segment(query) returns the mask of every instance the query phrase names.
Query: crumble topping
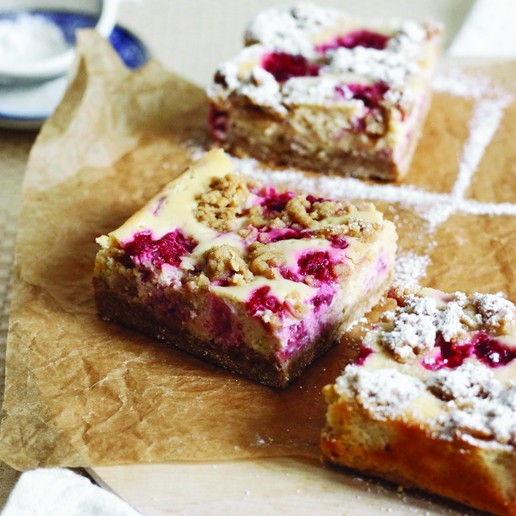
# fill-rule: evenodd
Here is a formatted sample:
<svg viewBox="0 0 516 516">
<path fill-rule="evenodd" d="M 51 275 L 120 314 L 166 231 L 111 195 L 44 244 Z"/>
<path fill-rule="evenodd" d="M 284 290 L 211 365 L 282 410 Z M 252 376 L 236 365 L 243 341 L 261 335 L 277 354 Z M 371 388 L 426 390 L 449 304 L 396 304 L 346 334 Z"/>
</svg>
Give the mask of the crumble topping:
<svg viewBox="0 0 516 516">
<path fill-rule="evenodd" d="M 410 57 L 403 53 L 359 47 L 351 49 L 343 48 L 336 49 L 328 66 L 328 71 L 335 74 L 354 73 L 365 77 L 374 82 L 382 82 L 397 87 L 403 87 L 407 82 L 408 77 L 416 73 L 419 69 L 418 64 Z"/>
<path fill-rule="evenodd" d="M 115 265 L 133 271 L 140 283 L 146 284 L 151 280 L 165 290 L 184 288 L 191 292 L 213 287 L 246 287 L 231 290 L 231 295 L 244 299 L 258 289 L 257 303 L 279 307 L 288 298 L 288 302 L 275 317 L 279 319 L 287 313 L 301 319 L 308 309 L 320 310 L 332 302 L 336 285 L 347 272 L 348 257 L 346 249 L 357 241 L 362 241 L 385 226 L 382 215 L 367 202 L 352 207 L 347 201 L 331 200 L 277 190 L 271 185 L 256 184 L 250 179 L 223 169 L 219 172 L 201 168 L 199 183 L 191 174 L 186 176 L 186 183 L 177 189 L 178 196 L 171 202 L 168 189 L 161 192 L 125 224 L 123 236 L 104 243 L 107 254 Z M 273 291 L 265 293 L 264 286 Z M 271 284 L 263 283 L 266 278 Z"/>
<path fill-rule="evenodd" d="M 507 386 L 496 379 L 492 371 L 485 366 L 470 362 L 464 364 L 456 369 L 439 371 L 424 381 L 414 376 L 402 373 L 392 368 L 372 370 L 356 365 L 347 366 L 341 375 L 337 378 L 334 388 L 339 396 L 350 397 L 358 403 L 375 419 L 396 419 L 409 409 L 411 403 L 426 390 L 444 403 L 443 413 L 427 421 L 428 428 L 439 437 L 450 440 L 456 438 L 479 445 L 485 446 L 494 441 L 503 445 L 516 446 L 516 382 L 510 382 Z"/>
<path fill-rule="evenodd" d="M 238 229 L 238 218 L 242 222 L 245 216 L 245 226 L 238 230 L 240 235 L 245 238 L 253 233 L 253 228 L 260 229 L 266 227 L 279 229 L 294 226 L 300 229 L 318 230 L 321 235 L 327 234 L 325 223 L 333 217 L 348 215 L 345 225 L 342 229 L 347 235 L 357 237 L 366 237 L 373 231 L 379 228 L 379 223 L 371 223 L 361 218 L 356 207 L 349 205 L 346 201 L 310 198 L 310 196 L 292 194 L 280 201 L 281 209 L 268 209 L 267 205 L 259 204 L 248 206 L 252 195 L 259 199 L 260 195 L 258 185 L 249 184 L 243 176 L 229 174 L 221 178 L 214 179 L 210 185 L 210 189 L 198 196 L 198 203 L 195 215 L 198 221 L 206 224 L 211 228 L 219 232 L 233 231 Z M 376 211 L 369 203 L 359 207 L 364 211 L 372 213 Z M 252 194 L 251 190 L 258 193 Z"/>
<path fill-rule="evenodd" d="M 390 295 L 398 302 L 397 310 L 384 313 L 379 328 L 367 335 L 367 342 L 377 342 L 391 352 L 398 362 L 407 362 L 431 350 L 434 346 L 438 335 L 446 342 L 463 341 L 475 331 L 484 331 L 493 336 L 507 334 L 515 327 L 516 308 L 510 301 L 495 295 L 475 293 L 469 296 L 459 292 L 452 294 L 444 301 L 425 295 L 430 289 L 405 288 L 401 287 L 393 290 Z"/>
<path fill-rule="evenodd" d="M 363 408 L 372 416 L 377 419 L 393 417 L 402 413 L 425 389 L 423 382 L 417 378 L 399 372 L 394 369 L 388 368 L 372 371 L 353 365 L 348 365 L 341 376 L 337 378 L 335 388 L 338 394 L 352 395 Z"/>
<path fill-rule="evenodd" d="M 225 281 L 230 285 L 241 285 L 251 280 L 253 276 L 246 262 L 243 258 L 240 250 L 232 246 L 224 244 L 225 245 L 215 246 L 207 250 L 205 254 L 206 265 L 205 274 L 212 282 L 217 281 Z"/>
<path fill-rule="evenodd" d="M 495 379 L 493 372 L 484 366 L 470 362 L 468 362 L 453 370 L 441 370 L 437 372 L 428 379 L 426 383 L 429 390 L 437 397 L 444 401 L 454 401 L 460 406 L 466 406 L 471 403 L 477 398 L 496 397 L 502 391 L 502 384 Z"/>
<path fill-rule="evenodd" d="M 312 229 L 318 226 L 317 222 L 311 215 L 307 209 L 312 205 L 307 199 L 301 196 L 296 196 L 288 202 L 282 214 L 282 220 L 287 224 L 298 224 L 301 228 Z"/>
<path fill-rule="evenodd" d="M 317 221 L 321 221 L 334 216 L 343 211 L 343 207 L 340 205 L 338 203 L 324 200 L 313 202 L 312 207 L 310 214 L 311 218 Z"/>
<path fill-rule="evenodd" d="M 515 329 L 516 323 L 516 312 L 514 304 L 507 300 L 497 295 L 474 293 L 471 297 L 472 302 L 481 318 L 481 323 L 491 333 L 495 335 L 506 333 Z"/>
<path fill-rule="evenodd" d="M 218 67 L 214 83 L 208 90 L 210 98 L 223 100 L 232 94 L 248 99 L 255 104 L 272 110 L 283 115 L 288 115 L 288 107 L 294 105 L 350 105 L 355 109 L 369 107 L 370 102 L 361 95 L 354 95 L 345 89 L 347 84 L 367 84 L 378 83 L 387 85 L 386 90 L 376 101 L 387 106 L 407 105 L 413 101 L 408 83 L 410 78 L 421 70 L 418 62 L 426 41 L 441 32 L 441 25 L 429 21 L 422 23 L 392 20 L 383 22 L 375 21 L 369 22 L 351 17 L 340 11 L 311 4 L 300 4 L 272 8 L 259 13 L 248 27 L 245 40 L 247 45 L 236 58 Z M 272 54 L 282 61 L 289 57 L 295 64 L 290 72 L 278 74 L 264 66 L 263 59 L 267 59 Z M 359 32 L 382 39 L 382 45 L 338 42 L 339 38 L 344 39 Z M 383 134 L 380 114 L 376 113 L 369 121 L 370 131 L 374 134 Z M 338 34 L 336 42 L 318 42 L 326 34 L 331 38 L 331 34 Z M 279 68 L 290 67 L 289 63 L 279 63 Z"/>
<path fill-rule="evenodd" d="M 269 49 L 280 50 L 294 54 L 309 55 L 313 53 L 313 45 L 308 36 L 335 25 L 340 13 L 335 9 L 319 6 L 309 3 L 301 3 L 296 5 L 276 7 L 263 11 L 254 18 L 246 30 L 245 41 L 247 45 L 259 42 Z"/>
<path fill-rule="evenodd" d="M 342 84 L 342 80 L 337 77 L 324 76 L 311 79 L 303 77 L 299 78 L 292 78 L 285 82 L 281 89 L 282 97 L 282 101 L 286 106 L 301 105 L 322 105 L 334 102 L 338 102 L 342 97 L 338 96 L 337 92 L 337 88 Z"/>
<path fill-rule="evenodd" d="M 210 185 L 210 190 L 201 194 L 198 200 L 198 206 L 195 213 L 197 220 L 206 224 L 213 229 L 220 232 L 232 231 L 236 229 L 237 217 L 242 214 L 245 203 L 249 196 L 249 190 L 245 179 L 233 174 L 229 174 L 223 177 L 214 178 Z"/>
<path fill-rule="evenodd" d="M 254 242 L 249 248 L 249 258 L 250 262 L 249 269 L 253 274 L 261 276 L 271 279 L 275 279 L 281 277 L 278 271 L 278 267 L 284 264 L 284 258 L 283 254 L 267 245 L 262 244 L 259 242 Z"/>
<path fill-rule="evenodd" d="M 389 331 L 383 332 L 380 337 L 381 344 L 391 351 L 399 362 L 406 362 L 412 360 L 419 354 L 429 351 L 434 345 L 436 334 L 436 329 L 433 321 L 433 317 L 424 314 L 408 313 L 402 313 L 395 319 L 393 328 Z"/>
<path fill-rule="evenodd" d="M 516 385 L 513 381 L 508 385 L 503 384 L 495 378 L 493 372 L 484 366 L 472 363 L 467 363 L 454 370 L 441 370 L 427 380 L 427 387 L 435 396 L 447 403 L 447 411 L 432 421 L 437 427 L 440 434 L 449 438 L 456 437 L 466 440 L 476 439 L 483 440 L 494 440 L 502 444 L 516 446 Z"/>
<path fill-rule="evenodd" d="M 197 196 L 197 206 L 195 216 L 197 220 L 218 232 L 235 232 L 244 244 L 243 250 L 229 244 L 215 245 L 204 252 L 205 270 L 199 272 L 193 263 L 189 268 L 183 267 L 186 282 L 190 289 L 204 287 L 212 281 L 229 285 L 244 285 L 257 276 L 278 280 L 286 278 L 311 284 L 315 281 L 310 275 L 303 278 L 297 270 L 287 271 L 285 254 L 272 245 L 277 241 L 292 239 L 297 242 L 301 240 L 322 239 L 338 250 L 349 247 L 345 237 L 350 237 L 362 242 L 369 241 L 382 226 L 381 218 L 371 203 L 362 203 L 357 206 L 350 205 L 347 201 L 331 200 L 287 192 L 281 193 L 272 188 L 255 184 L 236 174 L 229 174 L 211 181 L 208 190 Z M 332 262 L 330 268 L 339 265 Z M 303 311 L 298 307 L 297 312 Z"/>
</svg>

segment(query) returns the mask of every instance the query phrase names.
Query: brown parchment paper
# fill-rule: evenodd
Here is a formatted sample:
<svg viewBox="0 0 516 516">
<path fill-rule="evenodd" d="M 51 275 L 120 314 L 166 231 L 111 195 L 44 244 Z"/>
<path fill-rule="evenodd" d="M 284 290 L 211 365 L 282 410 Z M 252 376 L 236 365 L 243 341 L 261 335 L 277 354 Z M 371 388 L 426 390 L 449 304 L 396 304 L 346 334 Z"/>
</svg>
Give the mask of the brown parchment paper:
<svg viewBox="0 0 516 516">
<path fill-rule="evenodd" d="M 18 469 L 60 465 L 83 466 L 182 460 L 198 461 L 291 455 L 317 457 L 319 433 L 323 425 L 325 408 L 321 395 L 322 386 L 334 380 L 348 359 L 346 349 L 339 345 L 306 371 L 302 378 L 283 392 L 274 391 L 209 365 L 158 342 L 97 318 L 92 295 L 91 277 L 96 248 L 95 237 L 114 229 L 192 160 L 192 149 L 207 144 L 205 92 L 153 63 L 134 73 L 127 72 L 104 41 L 88 31 L 80 36 L 81 63 L 63 103 L 42 130 L 31 153 L 25 183 L 17 246 L 15 279 L 7 355 L 5 399 L 0 434 L 0 458 Z M 432 261 L 421 283 L 445 289 L 502 291 L 515 300 L 514 273 L 516 222 L 514 216 L 492 217 L 455 213 L 432 234 L 414 209 L 379 201 L 378 206 L 397 222 L 401 252 L 428 253 Z M 474 101 L 443 93 L 437 94 L 407 183 L 437 193 L 449 192 L 456 178 Z M 516 201 L 513 164 L 502 156 L 515 150 L 507 143 L 507 132 L 514 134 L 516 111 L 510 106 L 485 155 L 472 188 L 474 196 L 487 192 L 490 202 Z M 492 68 L 482 67 L 467 73 L 491 74 L 508 86 L 515 64 Z M 489 158 L 497 167 L 489 170 Z"/>
</svg>

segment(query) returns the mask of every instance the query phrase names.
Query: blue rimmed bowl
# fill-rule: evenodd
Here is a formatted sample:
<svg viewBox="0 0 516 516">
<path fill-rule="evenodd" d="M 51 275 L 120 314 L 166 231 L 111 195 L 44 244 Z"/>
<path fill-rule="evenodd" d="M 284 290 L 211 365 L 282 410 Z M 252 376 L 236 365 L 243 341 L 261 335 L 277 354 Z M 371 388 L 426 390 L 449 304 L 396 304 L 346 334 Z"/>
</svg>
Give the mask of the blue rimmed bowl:
<svg viewBox="0 0 516 516">
<path fill-rule="evenodd" d="M 67 85 L 67 79 L 65 75 L 47 80 L 5 82 L 0 84 L 0 127 L 23 129 L 38 129 L 48 117 L 52 114 L 63 95 Z M 61 31 L 66 42 L 73 48 L 76 40 L 76 31 L 80 29 L 98 27 L 99 16 L 93 12 L 70 11 L 63 9 L 12 9 L 0 12 L 0 20 L 15 20 L 20 16 L 38 16 L 56 25 Z M 146 46 L 134 33 L 116 24 L 108 37 L 109 41 L 127 67 L 137 69 L 147 62 L 149 58 L 149 52 Z M 24 3 L 16 1 L 17 5 Z"/>
</svg>

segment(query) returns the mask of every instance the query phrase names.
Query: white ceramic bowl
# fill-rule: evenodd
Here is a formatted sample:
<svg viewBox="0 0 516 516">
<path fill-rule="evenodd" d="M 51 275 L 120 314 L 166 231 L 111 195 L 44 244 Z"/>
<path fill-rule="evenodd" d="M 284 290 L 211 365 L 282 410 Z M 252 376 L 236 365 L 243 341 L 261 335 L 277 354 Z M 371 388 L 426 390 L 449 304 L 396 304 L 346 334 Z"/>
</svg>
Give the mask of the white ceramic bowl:
<svg viewBox="0 0 516 516">
<path fill-rule="evenodd" d="M 6 0 L 0 0 L 0 13 L 17 13 L 25 11 L 30 12 L 41 10 L 49 11 L 56 10 L 64 10 L 93 15 L 97 18 L 96 29 L 102 36 L 108 37 L 115 26 L 118 10 L 119 0 Z M 0 83 L 18 83 L 42 81 L 63 75 L 68 71 L 74 59 L 75 51 L 73 47 L 54 56 L 27 63 L 22 62 L 16 63 L 0 63 Z"/>
</svg>

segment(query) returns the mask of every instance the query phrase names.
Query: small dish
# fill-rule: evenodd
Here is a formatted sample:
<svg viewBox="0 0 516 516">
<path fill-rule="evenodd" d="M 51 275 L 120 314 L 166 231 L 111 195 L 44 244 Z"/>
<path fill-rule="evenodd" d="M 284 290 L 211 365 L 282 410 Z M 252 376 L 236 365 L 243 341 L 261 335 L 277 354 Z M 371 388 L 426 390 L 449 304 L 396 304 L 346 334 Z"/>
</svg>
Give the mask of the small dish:
<svg viewBox="0 0 516 516">
<path fill-rule="evenodd" d="M 67 76 L 62 76 L 50 80 L 35 82 L 28 82 L 12 84 L 0 84 L 0 127 L 18 129 L 38 129 L 53 112 L 60 101 L 66 89 L 67 83 Z M 146 63 L 149 58 L 148 50 L 142 41 L 130 31 L 117 25 L 113 29 L 108 39 L 123 61 L 130 68 L 135 69 Z M 76 12 L 41 10 L 29 11 L 41 16 L 57 25 L 61 30 L 66 41 L 72 45 L 75 45 L 75 32 L 79 29 L 96 27 L 98 20 L 94 15 Z M 0 14 L 0 20 L 14 16 L 14 12 Z"/>
<path fill-rule="evenodd" d="M 3 31 L 3 43 L 7 45 L 7 50 L 0 61 L 0 80 L 1 84 L 35 82 L 56 78 L 67 73 L 73 61 L 75 53 L 73 34 L 68 34 L 63 30 L 65 26 L 56 24 L 48 15 L 56 6 L 55 2 L 47 2 L 45 9 L 40 13 L 39 2 L 33 2 L 28 9 L 8 10 L 2 12 L 0 20 Z M 83 8 L 91 9 L 97 18 L 95 28 L 102 36 L 107 38 L 111 33 L 115 25 L 118 12 L 119 0 L 90 0 L 83 3 Z M 53 44 L 50 48 L 45 44 L 49 38 Z M 26 54 L 29 49 L 32 53 Z"/>
</svg>

